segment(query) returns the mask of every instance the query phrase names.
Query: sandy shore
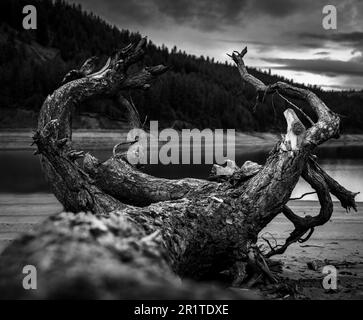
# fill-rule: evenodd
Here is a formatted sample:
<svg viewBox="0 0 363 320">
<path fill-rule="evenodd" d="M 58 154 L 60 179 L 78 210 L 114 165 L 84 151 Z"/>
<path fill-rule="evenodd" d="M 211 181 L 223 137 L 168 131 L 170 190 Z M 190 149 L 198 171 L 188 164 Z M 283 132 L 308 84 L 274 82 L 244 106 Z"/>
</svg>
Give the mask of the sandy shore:
<svg viewBox="0 0 363 320">
<path fill-rule="evenodd" d="M 308 298 L 317 299 L 363 299 L 363 203 L 358 203 L 358 213 L 347 213 L 340 207 L 338 203 L 334 203 L 335 211 L 330 222 L 316 230 L 310 240 L 303 244 L 293 244 L 284 255 L 278 256 L 275 259 L 283 262 L 283 275 L 287 281 L 295 281 L 299 293 Z M 62 207 L 52 194 L 27 194 L 23 195 L 5 194 L 0 194 L 0 252 L 22 233 L 35 228 L 48 216 L 62 211 Z M 322 265 L 330 264 L 336 266 L 338 273 L 338 290 L 333 292 L 326 292 L 322 287 L 322 280 L 324 276 L 321 271 L 321 267 L 316 270 L 309 269 L 307 264 L 316 261 Z M 282 242 L 292 230 L 292 225 L 282 216 L 278 216 L 262 233 L 269 232 L 278 241 Z M 289 205 L 294 211 L 301 214 L 317 214 L 320 206 L 314 201 L 294 201 Z M 288 299 L 293 295 L 288 291 L 282 295 L 280 291 L 275 294 L 270 292 L 266 293 L 269 297 Z"/>
<path fill-rule="evenodd" d="M 334 202 L 334 212 L 331 220 L 326 224 L 317 228 L 311 238 L 305 243 L 291 245 L 284 254 L 273 259 L 283 261 L 283 275 L 288 279 L 296 280 L 298 285 L 298 291 L 308 298 L 315 299 L 363 299 L 363 203 L 358 203 L 358 213 L 347 213 L 341 207 L 338 202 Z M 266 229 L 262 231 L 260 235 L 266 232 L 270 233 L 281 244 L 293 229 L 288 220 L 282 214 L 272 221 Z M 338 290 L 334 291 L 325 291 L 322 286 L 322 282 L 325 275 L 322 272 L 322 268 L 326 265 L 332 265 L 337 268 L 338 276 Z M 319 204 L 315 201 L 292 201 L 289 205 L 293 211 L 302 215 L 316 215 L 320 210 Z M 318 266 L 315 271 L 307 266 L 313 262 Z M 267 233 L 266 238 L 272 238 Z"/>
<path fill-rule="evenodd" d="M 73 130 L 73 142 L 76 148 L 82 148 L 86 150 L 109 150 L 113 148 L 113 146 L 122 141 L 126 141 L 127 130 L 122 129 L 117 131 L 113 130 Z M 31 129 L 26 129 L 22 130 L 0 130 L 0 150 L 29 150 L 35 148 L 30 146 L 32 140 L 31 138 L 33 133 Z M 273 146 L 279 138 L 278 135 L 270 133 L 246 133 L 236 132 L 236 147 L 252 147 L 267 148 Z M 324 144 L 324 147 L 335 146 L 363 146 L 363 134 L 350 134 L 348 135 L 343 135 L 337 140 L 331 140 Z"/>
</svg>

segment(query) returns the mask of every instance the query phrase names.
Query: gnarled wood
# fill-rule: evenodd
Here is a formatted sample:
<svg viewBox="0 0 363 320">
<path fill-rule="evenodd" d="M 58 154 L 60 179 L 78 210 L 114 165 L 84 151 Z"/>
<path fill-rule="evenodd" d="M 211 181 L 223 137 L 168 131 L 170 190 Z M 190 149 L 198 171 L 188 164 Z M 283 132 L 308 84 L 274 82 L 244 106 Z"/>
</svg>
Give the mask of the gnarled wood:
<svg viewBox="0 0 363 320">
<path fill-rule="evenodd" d="M 20 288 L 18 270 L 28 263 L 37 266 L 41 289 L 36 293 L 37 297 L 63 297 L 80 287 L 86 289 L 73 293 L 81 297 L 109 298 L 152 297 L 185 297 L 194 298 L 237 297 L 232 293 L 189 282 L 191 280 L 213 280 L 228 272 L 234 285 L 246 282 L 258 272 L 271 282 L 278 280 L 269 270 L 264 257 L 256 246 L 259 232 L 282 211 L 297 228 L 286 243 L 285 248 L 302 237 L 306 232 L 327 221 L 333 212 L 329 192 L 340 195 L 343 205 L 355 208 L 354 195 L 341 187 L 320 168 L 311 164 L 311 153 L 317 145 L 337 135 L 339 131 L 339 118 L 312 92 L 279 82 L 269 87 L 248 73 L 242 60 L 248 49 L 232 54 L 243 80 L 253 85 L 259 93 L 268 94 L 276 91 L 289 97 L 301 98 L 310 103 L 319 120 L 309 128 L 305 128 L 293 110 L 288 108 L 284 113 L 288 126 L 286 136 L 275 145 L 263 167 L 247 162 L 241 169 L 229 161 L 225 167 L 214 167 L 214 182 L 193 179 L 171 180 L 156 178 L 143 173 L 128 163 L 124 157 L 116 155 L 102 164 L 94 156 L 71 149 L 71 110 L 82 102 L 97 96 L 120 97 L 123 102 L 122 89 L 147 89 L 153 79 L 167 70 L 164 66 L 144 68 L 131 75 L 127 72 L 130 66 L 142 59 L 146 43 L 145 39 L 116 52 L 99 72 L 94 71 L 92 60 L 79 70 L 64 79 L 64 84 L 46 99 L 42 108 L 34 141 L 41 156 L 44 170 L 56 196 L 69 213 L 63 213 L 50 219 L 36 231 L 20 239 L 6 249 L 0 260 L 0 290 L 5 288 L 17 298 L 26 294 Z M 301 218 L 289 211 L 286 205 L 301 175 L 317 190 L 322 208 L 318 217 Z M 135 110 L 129 106 L 129 110 L 139 124 Z M 183 278 L 185 283 L 180 287 L 177 277 Z M 83 158 L 82 164 L 77 163 L 76 158 Z"/>
</svg>

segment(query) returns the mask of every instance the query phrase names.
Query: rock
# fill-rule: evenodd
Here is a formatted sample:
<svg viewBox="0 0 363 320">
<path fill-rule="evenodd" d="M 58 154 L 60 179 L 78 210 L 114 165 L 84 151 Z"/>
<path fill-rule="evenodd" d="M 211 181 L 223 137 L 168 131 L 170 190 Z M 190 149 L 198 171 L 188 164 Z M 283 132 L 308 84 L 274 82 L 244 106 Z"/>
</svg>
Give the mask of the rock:
<svg viewBox="0 0 363 320">
<path fill-rule="evenodd" d="M 254 162 L 250 161 L 246 161 L 240 169 L 235 171 L 232 176 L 231 181 L 232 184 L 234 185 L 241 182 L 245 181 L 249 179 L 255 175 L 261 170 L 262 166 Z"/>
<path fill-rule="evenodd" d="M 317 271 L 326 264 L 323 261 L 319 260 L 314 260 L 312 261 L 307 262 L 307 267 L 311 270 Z"/>
<path fill-rule="evenodd" d="M 227 177 L 232 176 L 235 172 L 239 170 L 239 168 L 234 161 L 230 160 L 227 159 L 224 165 L 224 166 L 217 165 L 213 165 L 211 172 L 211 177 Z"/>
</svg>

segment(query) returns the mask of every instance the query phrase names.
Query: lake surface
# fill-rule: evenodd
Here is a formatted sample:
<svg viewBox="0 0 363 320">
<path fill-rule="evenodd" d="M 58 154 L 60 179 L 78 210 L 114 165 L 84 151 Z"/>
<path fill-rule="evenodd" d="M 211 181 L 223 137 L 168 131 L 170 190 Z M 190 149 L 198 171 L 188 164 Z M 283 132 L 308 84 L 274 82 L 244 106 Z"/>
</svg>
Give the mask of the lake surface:
<svg viewBox="0 0 363 320">
<path fill-rule="evenodd" d="M 32 151 L 0 151 L 0 193 L 12 193 L 17 194 L 45 192 L 50 192 L 49 187 L 41 171 L 40 165 L 38 157 L 32 155 Z M 317 153 L 320 165 L 335 179 L 347 188 L 355 192 L 363 191 L 363 147 L 345 147 L 329 147 L 321 148 Z M 148 173 L 156 176 L 174 179 L 185 177 L 205 178 L 209 175 L 212 165 L 147 165 L 144 170 Z M 241 147 L 236 150 L 236 161 L 238 165 L 242 165 L 247 159 L 262 164 L 265 162 L 267 155 L 271 148 L 257 148 L 252 146 L 250 147 Z M 293 197 L 297 197 L 306 192 L 312 191 L 309 185 L 301 179 L 294 191 Z M 104 160 L 111 156 L 111 151 L 102 151 L 99 150 L 91 152 L 100 159 Z M 304 198 L 306 200 L 317 200 L 316 195 L 311 195 Z M 363 193 L 357 196 L 357 201 L 363 201 Z"/>
</svg>

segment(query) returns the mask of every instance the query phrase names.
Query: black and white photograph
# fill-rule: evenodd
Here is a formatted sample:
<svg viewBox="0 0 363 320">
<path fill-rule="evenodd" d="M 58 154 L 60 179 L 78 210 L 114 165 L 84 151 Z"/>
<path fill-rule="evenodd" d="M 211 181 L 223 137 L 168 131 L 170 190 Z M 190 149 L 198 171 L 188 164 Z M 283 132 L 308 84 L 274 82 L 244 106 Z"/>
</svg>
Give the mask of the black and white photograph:
<svg viewBox="0 0 363 320">
<path fill-rule="evenodd" d="M 231 301 L 310 300 L 363 300 L 363 0 L 0 0 L 0 300 L 103 300 L 140 301 L 129 310 L 133 319 L 166 318 L 193 315 L 204 320 L 214 315 L 227 320 L 233 315 Z M 180 301 L 174 307 L 159 301 Z"/>
</svg>

